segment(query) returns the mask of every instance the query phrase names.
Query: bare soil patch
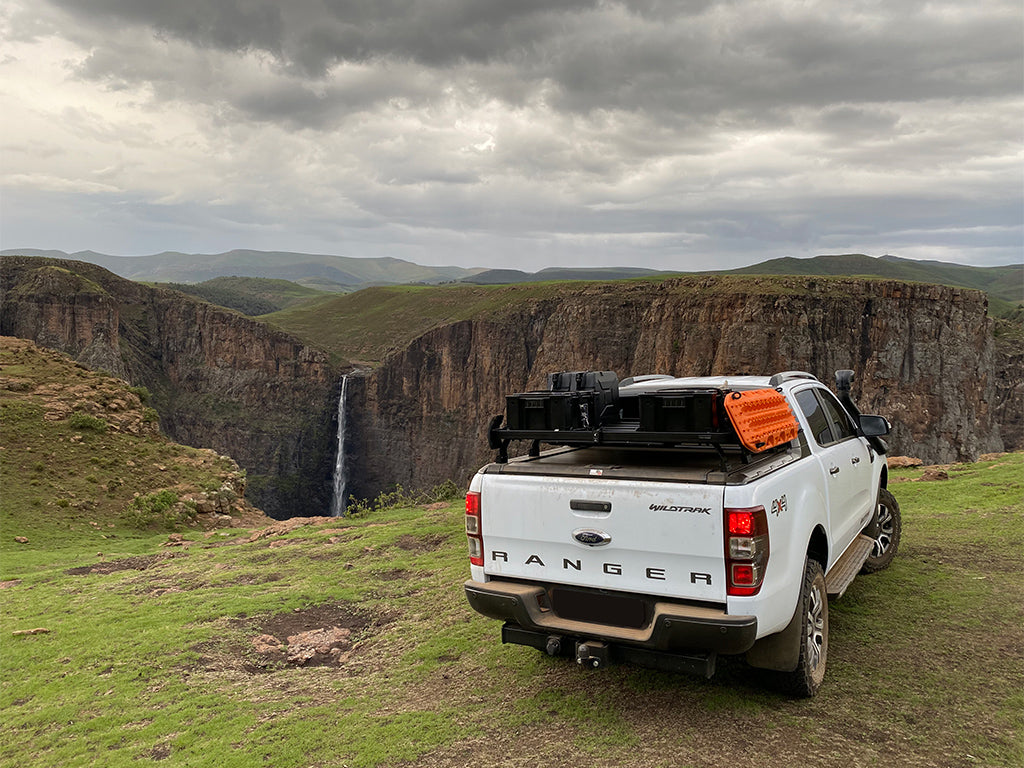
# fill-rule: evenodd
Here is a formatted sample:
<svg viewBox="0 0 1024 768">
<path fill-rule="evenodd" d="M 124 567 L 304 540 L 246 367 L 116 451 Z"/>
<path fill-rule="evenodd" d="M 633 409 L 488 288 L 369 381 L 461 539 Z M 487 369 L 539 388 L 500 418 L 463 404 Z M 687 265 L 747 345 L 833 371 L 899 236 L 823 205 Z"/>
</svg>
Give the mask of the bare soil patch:
<svg viewBox="0 0 1024 768">
<path fill-rule="evenodd" d="M 397 618 L 395 614 L 374 615 L 357 609 L 345 602 L 335 602 L 271 615 L 232 619 L 228 625 L 235 631 L 228 631 L 219 639 L 193 646 L 192 650 L 200 654 L 199 666 L 208 671 L 235 671 L 251 675 L 271 672 L 290 666 L 315 667 L 322 666 L 341 667 L 360 652 L 359 643 L 383 631 Z"/>
<path fill-rule="evenodd" d="M 178 555 L 160 553 L 162 554 L 147 555 L 108 561 L 102 561 L 93 565 L 75 567 L 64 571 L 68 575 L 82 575 L 99 574 L 103 575 L 121 571 L 130 570 L 144 571 Z"/>
</svg>

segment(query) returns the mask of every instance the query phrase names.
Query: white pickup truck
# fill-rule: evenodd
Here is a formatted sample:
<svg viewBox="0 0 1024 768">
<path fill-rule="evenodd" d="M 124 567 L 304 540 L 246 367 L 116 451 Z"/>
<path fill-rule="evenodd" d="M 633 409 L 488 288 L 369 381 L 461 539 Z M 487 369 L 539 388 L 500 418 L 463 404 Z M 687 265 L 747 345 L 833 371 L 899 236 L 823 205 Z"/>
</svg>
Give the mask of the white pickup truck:
<svg viewBox="0 0 1024 768">
<path fill-rule="evenodd" d="M 469 603 L 478 613 L 503 621 L 502 642 L 532 646 L 554 656 L 569 656 L 588 668 L 621 662 L 713 676 L 717 654 L 744 655 L 751 666 L 767 669 L 794 696 L 813 696 L 823 681 L 828 648 L 828 596 L 839 597 L 858 573 L 884 569 L 896 554 L 901 530 L 898 504 L 888 490 L 884 417 L 861 415 L 849 395 L 852 371 L 836 372 L 838 397 L 809 373 L 790 371 L 770 377 L 635 377 L 619 382 L 612 372 L 570 372 L 549 375 L 549 390 L 509 396 L 505 418 L 495 417 L 488 432 L 498 460 L 483 467 L 472 480 L 465 504 L 471 578 L 464 586 Z M 529 440 L 528 454 L 508 460 L 509 444 Z"/>
</svg>

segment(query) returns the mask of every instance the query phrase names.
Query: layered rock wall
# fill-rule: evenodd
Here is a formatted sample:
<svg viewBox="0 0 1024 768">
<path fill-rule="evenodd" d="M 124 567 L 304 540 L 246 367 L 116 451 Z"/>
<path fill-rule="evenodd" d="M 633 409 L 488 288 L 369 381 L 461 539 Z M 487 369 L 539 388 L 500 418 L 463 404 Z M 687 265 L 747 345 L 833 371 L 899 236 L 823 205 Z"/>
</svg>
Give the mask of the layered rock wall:
<svg viewBox="0 0 1024 768">
<path fill-rule="evenodd" d="M 863 411 L 883 414 L 893 422 L 892 448 L 934 463 L 966 460 L 1004 448 L 992 407 L 995 398 L 992 333 L 984 293 L 930 285 L 880 281 L 804 278 L 720 278 L 567 286 L 558 297 L 518 302 L 514 307 L 429 331 L 370 374 L 353 390 L 352 417 L 358 444 L 352 457 L 355 493 L 367 496 L 393 483 L 423 488 L 450 478 L 465 481 L 478 466 L 491 458 L 484 432 L 491 417 L 504 411 L 504 394 L 544 387 L 547 373 L 560 370 L 607 369 L 625 375 L 656 373 L 679 375 L 770 373 L 793 369 L 807 370 L 831 385 L 834 370 L 848 368 L 857 372 L 854 393 Z"/>
</svg>

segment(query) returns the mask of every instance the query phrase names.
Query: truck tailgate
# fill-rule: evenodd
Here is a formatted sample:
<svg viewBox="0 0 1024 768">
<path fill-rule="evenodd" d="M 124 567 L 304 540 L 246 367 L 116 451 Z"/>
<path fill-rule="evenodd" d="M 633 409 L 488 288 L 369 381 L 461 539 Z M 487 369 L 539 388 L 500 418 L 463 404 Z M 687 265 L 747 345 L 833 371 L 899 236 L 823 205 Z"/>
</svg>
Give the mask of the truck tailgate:
<svg viewBox="0 0 1024 768">
<path fill-rule="evenodd" d="M 723 527 L 723 487 L 673 482 L 495 473 L 484 475 L 481 497 L 481 523 L 484 547 L 484 566 L 487 576 L 515 578 L 718 603 L 726 602 Z"/>
</svg>

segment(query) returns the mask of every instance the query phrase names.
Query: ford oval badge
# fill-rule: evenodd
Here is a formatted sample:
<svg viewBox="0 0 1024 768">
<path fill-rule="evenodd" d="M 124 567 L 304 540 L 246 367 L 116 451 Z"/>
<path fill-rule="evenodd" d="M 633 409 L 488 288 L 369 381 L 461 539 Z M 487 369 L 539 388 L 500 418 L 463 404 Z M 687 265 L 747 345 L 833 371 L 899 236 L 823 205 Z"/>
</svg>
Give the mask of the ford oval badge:
<svg viewBox="0 0 1024 768">
<path fill-rule="evenodd" d="M 582 544 L 593 547 L 604 546 L 611 542 L 611 536 L 603 531 L 592 529 L 578 529 L 572 532 L 573 539 Z"/>
</svg>

